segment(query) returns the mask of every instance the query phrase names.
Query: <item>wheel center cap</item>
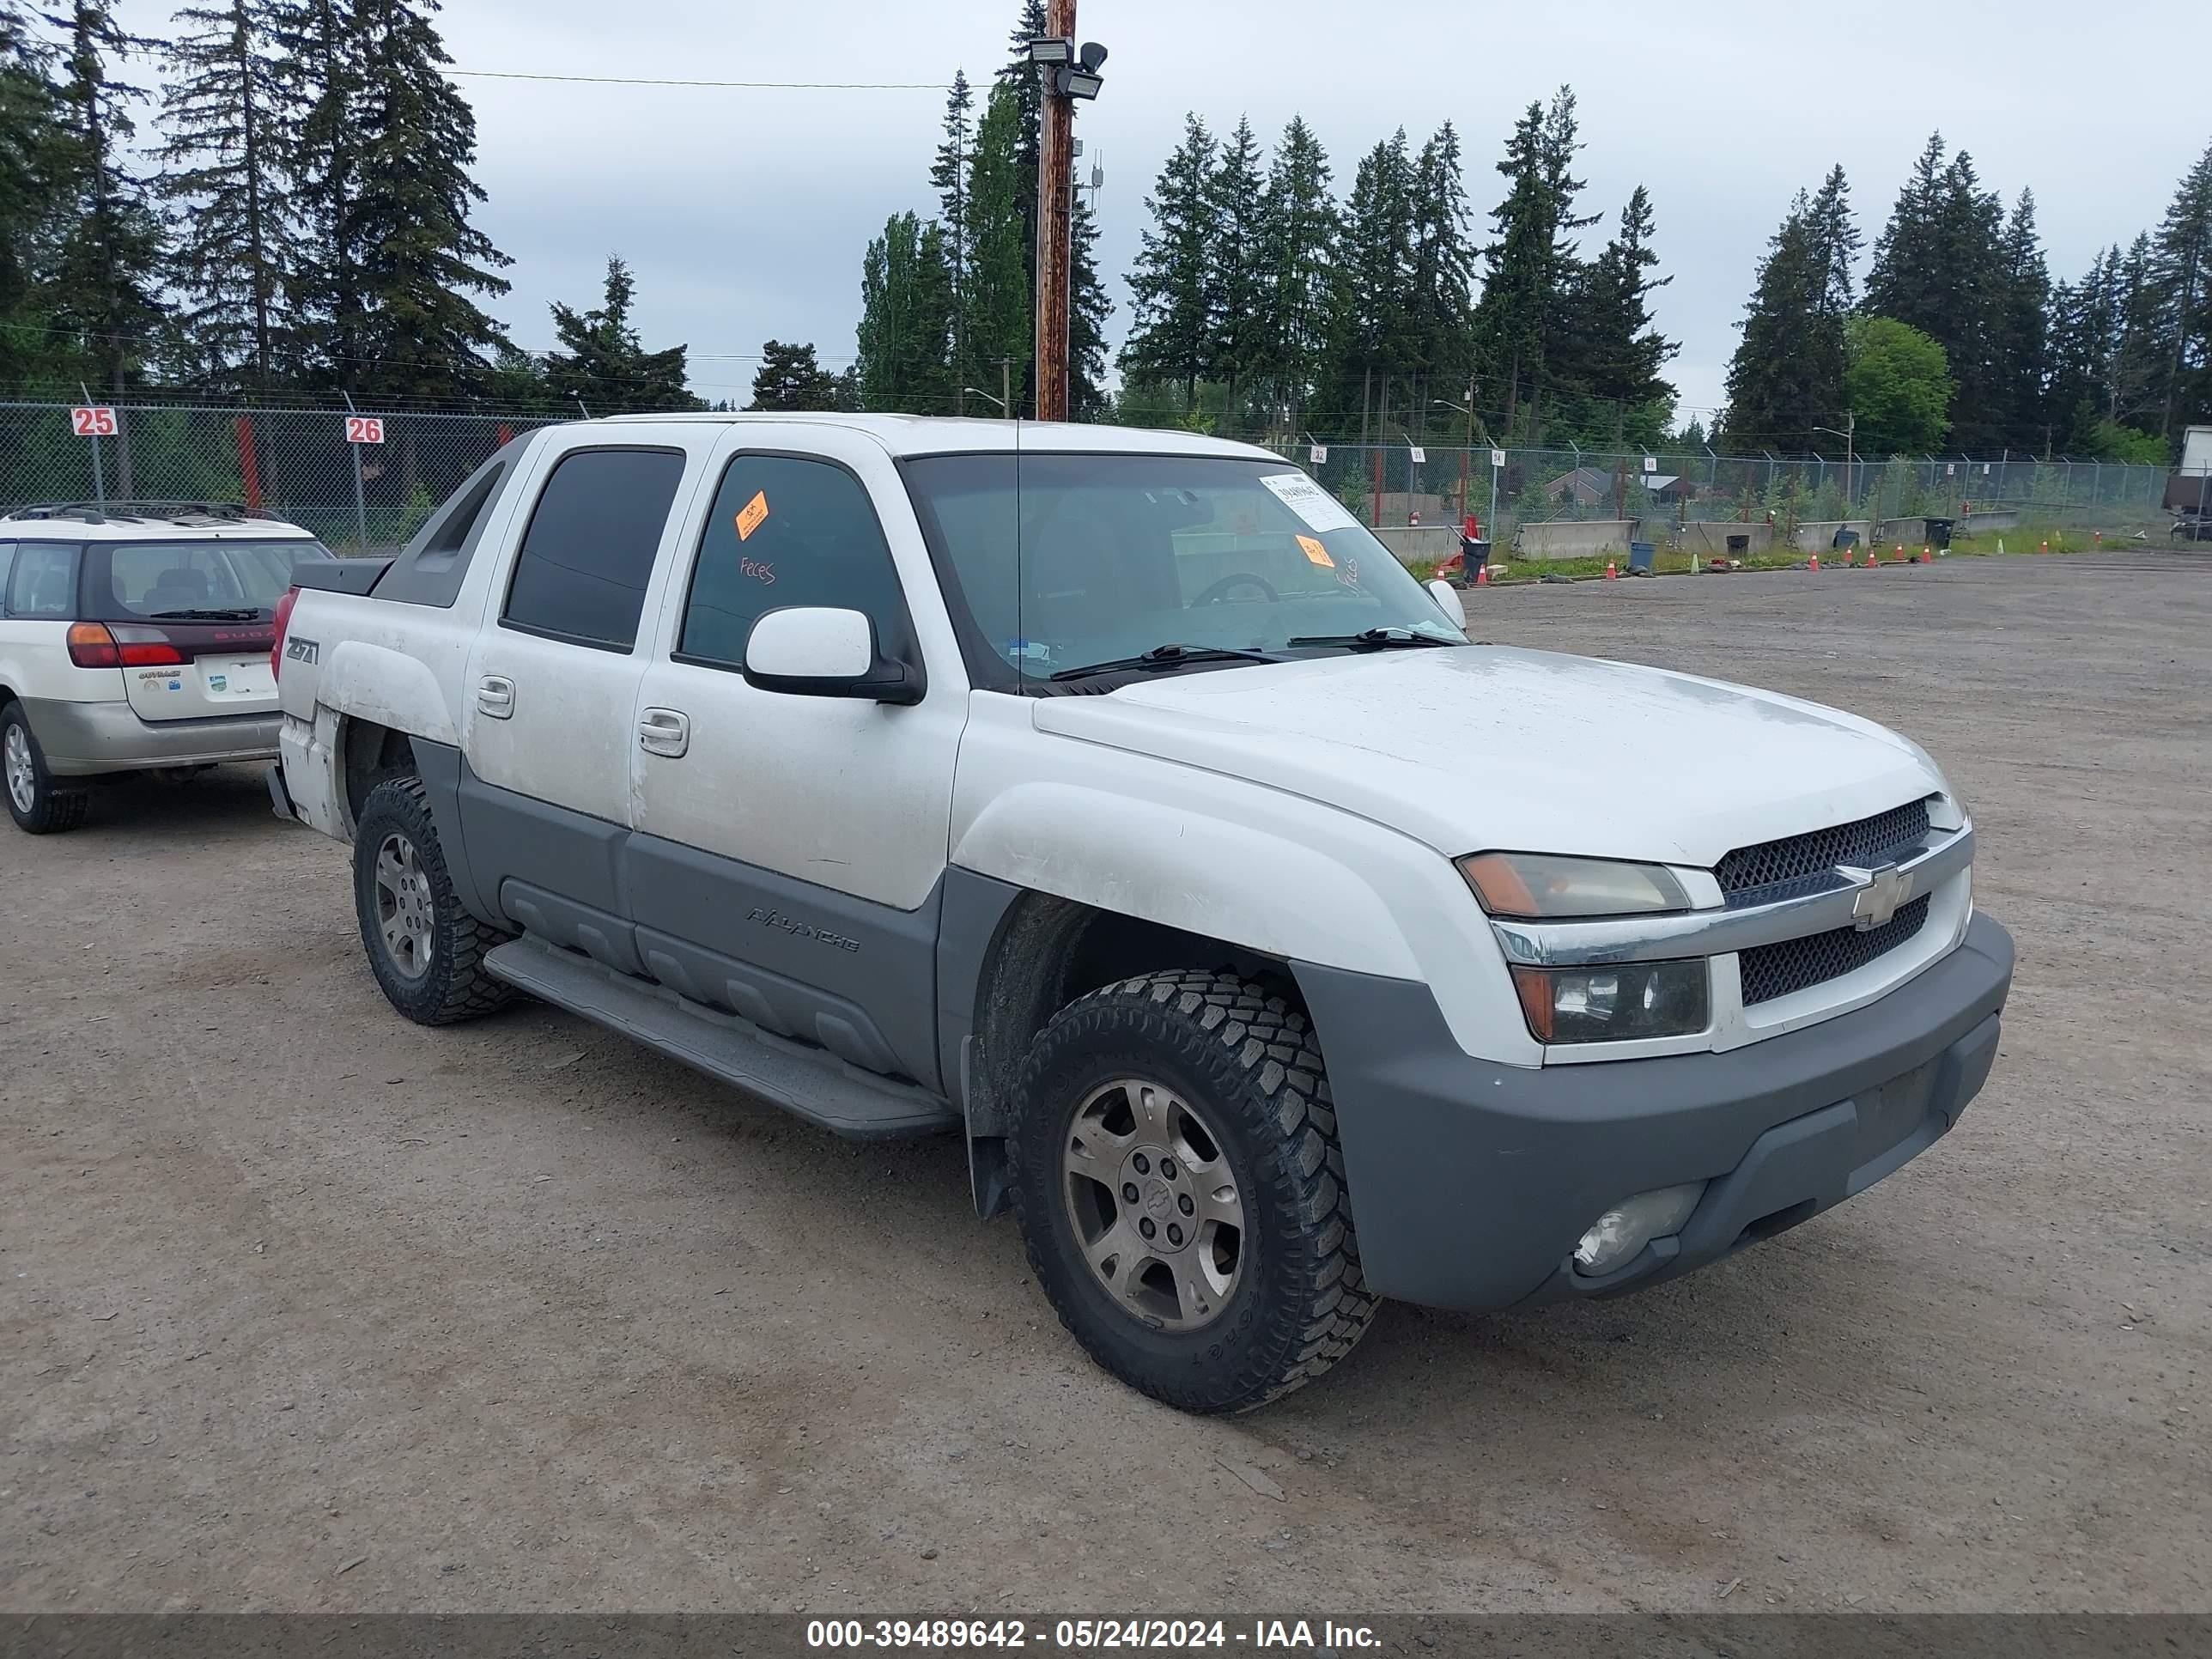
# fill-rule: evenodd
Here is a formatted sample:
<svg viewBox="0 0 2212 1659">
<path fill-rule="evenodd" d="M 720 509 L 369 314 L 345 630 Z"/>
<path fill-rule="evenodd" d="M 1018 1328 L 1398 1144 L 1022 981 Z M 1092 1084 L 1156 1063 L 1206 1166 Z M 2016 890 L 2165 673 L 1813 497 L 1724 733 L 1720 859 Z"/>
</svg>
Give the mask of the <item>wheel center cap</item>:
<svg viewBox="0 0 2212 1659">
<path fill-rule="evenodd" d="M 1176 1207 L 1172 1192 L 1164 1181 L 1154 1180 L 1146 1183 L 1142 1188 L 1142 1206 L 1145 1213 L 1156 1221 L 1164 1223 L 1175 1214 Z"/>
</svg>

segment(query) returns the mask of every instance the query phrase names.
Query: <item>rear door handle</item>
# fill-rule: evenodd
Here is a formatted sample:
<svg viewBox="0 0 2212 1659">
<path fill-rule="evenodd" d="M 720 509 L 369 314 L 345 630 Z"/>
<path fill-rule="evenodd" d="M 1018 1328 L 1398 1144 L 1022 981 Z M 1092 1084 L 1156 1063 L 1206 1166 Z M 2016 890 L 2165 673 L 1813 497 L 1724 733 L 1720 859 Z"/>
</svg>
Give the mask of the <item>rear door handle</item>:
<svg viewBox="0 0 2212 1659">
<path fill-rule="evenodd" d="M 679 711 L 661 708 L 649 708 L 643 712 L 639 723 L 639 736 L 641 747 L 648 752 L 671 758 L 681 758 L 687 753 L 690 724 L 688 715 Z"/>
<path fill-rule="evenodd" d="M 480 680 L 477 693 L 477 702 L 479 711 L 489 718 L 510 719 L 514 710 L 515 690 L 513 681 L 504 676 L 487 675 Z"/>
</svg>

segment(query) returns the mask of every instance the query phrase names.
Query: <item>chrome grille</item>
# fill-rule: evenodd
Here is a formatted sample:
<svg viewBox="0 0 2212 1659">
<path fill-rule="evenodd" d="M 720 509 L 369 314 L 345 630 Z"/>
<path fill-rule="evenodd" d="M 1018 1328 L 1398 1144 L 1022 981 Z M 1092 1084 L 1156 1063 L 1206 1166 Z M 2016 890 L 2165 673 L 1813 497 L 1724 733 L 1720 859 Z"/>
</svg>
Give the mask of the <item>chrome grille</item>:
<svg viewBox="0 0 2212 1659">
<path fill-rule="evenodd" d="M 1848 927 L 1740 952 L 1743 1004 L 1749 1007 L 1848 974 L 1914 937 L 1926 923 L 1932 896 L 1923 895 L 1899 908 L 1888 922 L 1864 932 Z"/>
<path fill-rule="evenodd" d="M 1825 872 L 1841 863 L 1870 869 L 1889 860 L 1888 855 L 1921 842 L 1930 829 L 1927 800 L 1923 799 L 1850 823 L 1735 849 L 1723 857 L 1714 872 L 1723 896 L 1800 880 Z"/>
</svg>

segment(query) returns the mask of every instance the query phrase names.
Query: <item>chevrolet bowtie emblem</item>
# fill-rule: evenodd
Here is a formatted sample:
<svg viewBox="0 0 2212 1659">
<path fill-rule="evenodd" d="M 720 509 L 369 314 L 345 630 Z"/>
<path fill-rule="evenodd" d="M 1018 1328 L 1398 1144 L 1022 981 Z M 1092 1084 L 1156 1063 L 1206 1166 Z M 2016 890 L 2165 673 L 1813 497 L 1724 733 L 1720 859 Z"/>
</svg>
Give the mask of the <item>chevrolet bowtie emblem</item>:
<svg viewBox="0 0 2212 1659">
<path fill-rule="evenodd" d="M 1881 927 L 1890 921 L 1907 893 L 1908 883 L 1895 864 L 1888 864 L 1869 872 L 1844 867 L 1845 874 L 1865 884 L 1855 897 L 1853 907 L 1854 926 L 1861 933 Z"/>
</svg>

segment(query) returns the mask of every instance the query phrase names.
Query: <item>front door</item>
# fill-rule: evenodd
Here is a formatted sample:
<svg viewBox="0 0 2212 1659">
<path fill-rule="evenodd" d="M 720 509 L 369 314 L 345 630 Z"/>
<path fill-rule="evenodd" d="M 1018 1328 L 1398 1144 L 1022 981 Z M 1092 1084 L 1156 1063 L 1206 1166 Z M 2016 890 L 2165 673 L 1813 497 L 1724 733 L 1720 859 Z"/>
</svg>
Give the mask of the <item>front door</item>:
<svg viewBox="0 0 2212 1659">
<path fill-rule="evenodd" d="M 559 450 L 541 461 L 526 530 L 471 656 L 463 719 L 462 823 L 473 876 L 485 901 L 520 927 L 628 972 L 640 971 L 619 884 L 620 842 L 626 836 L 638 690 L 644 665 L 638 636 L 665 562 L 660 556 L 690 458 L 680 446 L 611 446 L 601 442 Z"/>
<path fill-rule="evenodd" d="M 732 434 L 703 522 L 680 554 L 640 696 L 628 889 L 647 970 L 684 994 L 828 1049 L 866 1069 L 938 1084 L 933 990 L 938 896 L 948 853 L 951 785 L 968 690 L 910 505 L 888 456 L 860 435 L 818 427 L 805 430 L 805 455 L 775 452 L 772 433 L 753 428 Z M 872 619 L 881 652 L 927 673 L 927 690 L 912 706 L 757 690 L 741 675 L 746 637 L 759 615 L 786 605 L 858 609 Z"/>
</svg>

